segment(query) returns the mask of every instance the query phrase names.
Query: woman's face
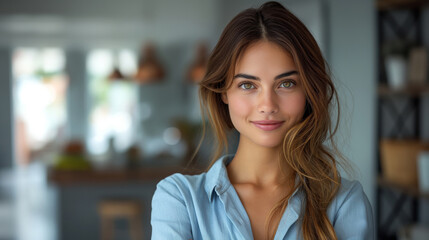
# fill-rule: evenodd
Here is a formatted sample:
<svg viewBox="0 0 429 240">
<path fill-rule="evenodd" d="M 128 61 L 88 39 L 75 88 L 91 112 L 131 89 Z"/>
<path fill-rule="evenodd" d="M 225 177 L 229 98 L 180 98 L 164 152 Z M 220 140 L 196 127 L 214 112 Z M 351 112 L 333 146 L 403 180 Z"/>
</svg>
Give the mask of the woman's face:
<svg viewBox="0 0 429 240">
<path fill-rule="evenodd" d="M 260 41 L 249 46 L 243 54 L 237 63 L 231 87 L 222 96 L 224 103 L 228 104 L 229 111 L 232 122 L 234 126 L 240 134 L 240 141 L 248 141 L 261 146 L 273 148 L 280 146 L 287 131 L 302 119 L 305 111 L 306 99 L 295 64 L 290 54 L 275 43 L 264 41 Z"/>
</svg>

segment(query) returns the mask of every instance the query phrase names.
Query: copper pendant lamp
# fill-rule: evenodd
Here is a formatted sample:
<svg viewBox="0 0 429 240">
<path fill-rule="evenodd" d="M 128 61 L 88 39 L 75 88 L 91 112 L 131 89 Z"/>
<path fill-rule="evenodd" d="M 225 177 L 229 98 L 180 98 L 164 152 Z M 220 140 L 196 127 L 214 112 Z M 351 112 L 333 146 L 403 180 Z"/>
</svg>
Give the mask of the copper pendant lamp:
<svg viewBox="0 0 429 240">
<path fill-rule="evenodd" d="M 142 84 L 147 83 L 157 82 L 163 79 L 165 74 L 164 69 L 156 57 L 154 44 L 147 44 L 142 50 L 137 71 L 134 77 L 135 81 Z"/>
<path fill-rule="evenodd" d="M 203 78 L 206 72 L 207 65 L 208 59 L 208 51 L 207 47 L 205 43 L 200 43 L 197 48 L 196 56 L 195 60 L 191 66 L 190 67 L 187 74 L 187 79 L 194 83 L 200 83 Z"/>
<path fill-rule="evenodd" d="M 116 81 L 120 80 L 124 80 L 124 76 L 123 75 L 119 69 L 118 67 L 114 67 L 114 68 L 111 74 L 108 76 L 109 80 Z"/>
</svg>

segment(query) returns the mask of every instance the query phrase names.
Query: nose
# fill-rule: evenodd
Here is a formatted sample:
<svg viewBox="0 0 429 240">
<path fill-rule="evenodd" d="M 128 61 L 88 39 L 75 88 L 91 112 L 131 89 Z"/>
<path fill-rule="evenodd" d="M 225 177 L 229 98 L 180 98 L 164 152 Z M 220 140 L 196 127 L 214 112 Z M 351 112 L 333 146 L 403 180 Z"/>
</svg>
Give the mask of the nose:
<svg viewBox="0 0 429 240">
<path fill-rule="evenodd" d="M 266 91 L 262 91 L 259 97 L 258 106 L 258 112 L 266 114 L 273 114 L 278 112 L 278 106 L 277 102 L 276 95 L 272 90 L 268 90 Z"/>
</svg>

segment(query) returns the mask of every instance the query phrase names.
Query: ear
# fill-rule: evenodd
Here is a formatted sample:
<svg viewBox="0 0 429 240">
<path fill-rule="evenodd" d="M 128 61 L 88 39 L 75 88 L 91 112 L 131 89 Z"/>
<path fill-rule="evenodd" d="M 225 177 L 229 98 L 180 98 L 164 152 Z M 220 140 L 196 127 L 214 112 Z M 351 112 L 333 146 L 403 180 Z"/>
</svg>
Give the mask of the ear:
<svg viewBox="0 0 429 240">
<path fill-rule="evenodd" d="M 222 101 L 226 104 L 228 104 L 228 99 L 226 93 L 222 93 L 221 96 Z"/>
</svg>

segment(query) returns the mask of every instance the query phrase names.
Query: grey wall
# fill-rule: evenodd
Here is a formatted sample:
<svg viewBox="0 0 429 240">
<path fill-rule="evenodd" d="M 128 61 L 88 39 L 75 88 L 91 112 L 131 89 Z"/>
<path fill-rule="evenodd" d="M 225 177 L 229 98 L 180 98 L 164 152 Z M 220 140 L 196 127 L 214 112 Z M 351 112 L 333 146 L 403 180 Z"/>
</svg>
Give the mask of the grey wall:
<svg viewBox="0 0 429 240">
<path fill-rule="evenodd" d="M 11 63 L 11 52 L 9 48 L 0 47 L 0 108 L 1 112 L 0 117 L 0 168 L 11 168 L 13 165 L 13 159 L 14 153 L 13 148 L 12 123 L 13 110 L 12 105 L 12 97 L 13 99 L 12 91 L 11 70 L 12 72 Z"/>
<path fill-rule="evenodd" d="M 144 41 L 153 41 L 161 44 L 203 39 L 209 40 L 213 39 L 213 29 L 217 26 L 218 16 L 217 2 L 213 0 L 200 1 L 196 0 L 187 0 L 179 1 L 161 0 L 157 1 L 151 0 L 125 0 L 120 2 L 111 0 L 97 0 L 85 1 L 81 0 L 61 3 L 57 1 L 47 0 L 41 0 L 34 4 L 30 4 L 26 1 L 20 0 L 16 1 L 0 1 L 0 45 L 15 46 L 19 45 L 42 46 L 57 46 L 86 48 L 91 47 L 129 47 L 138 49 Z"/>
<path fill-rule="evenodd" d="M 357 179 L 360 180 L 369 199 L 374 207 L 375 201 L 375 151 L 376 145 L 375 141 L 376 131 L 375 127 L 376 79 L 375 43 L 376 39 L 374 2 L 370 0 L 358 1 L 352 1 L 330 0 L 330 52 L 331 58 L 330 63 L 334 77 L 338 85 L 343 109 L 341 127 L 339 133 L 341 141 L 340 149 L 355 166 L 358 173 Z"/>
<path fill-rule="evenodd" d="M 87 113 L 87 91 L 86 56 L 87 56 L 86 52 L 81 49 L 69 49 L 66 53 L 66 71 L 70 80 L 67 90 L 67 116 L 68 121 L 67 126 L 67 136 L 71 139 L 85 139 L 87 130 L 87 122 L 88 118 Z"/>
</svg>

